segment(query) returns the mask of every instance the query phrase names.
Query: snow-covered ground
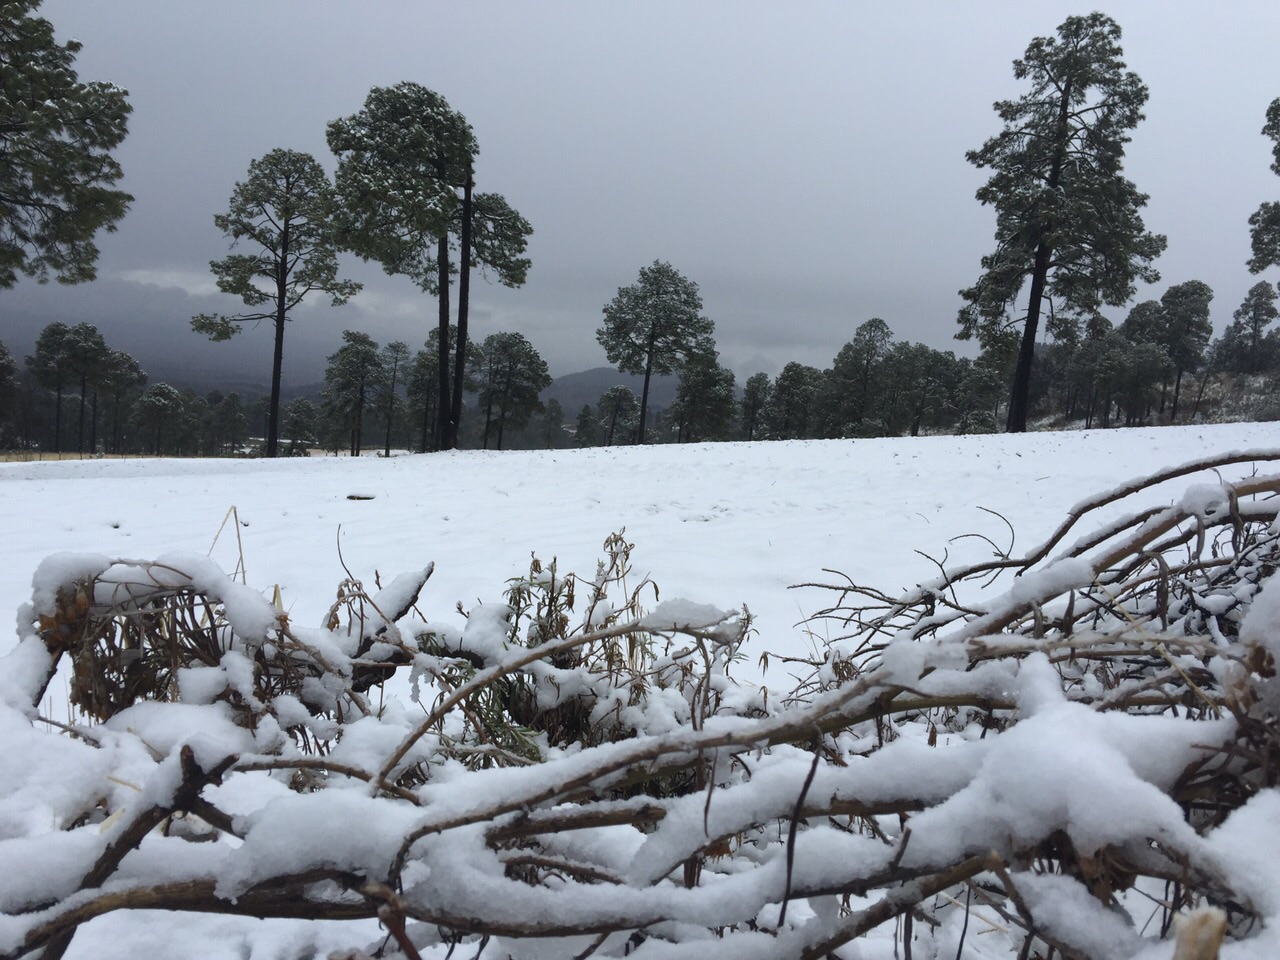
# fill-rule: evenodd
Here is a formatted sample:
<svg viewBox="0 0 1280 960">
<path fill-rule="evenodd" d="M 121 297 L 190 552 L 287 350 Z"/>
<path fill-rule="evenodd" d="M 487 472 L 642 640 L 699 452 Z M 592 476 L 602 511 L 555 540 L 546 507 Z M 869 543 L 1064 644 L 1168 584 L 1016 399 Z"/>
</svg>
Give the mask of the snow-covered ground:
<svg viewBox="0 0 1280 960">
<path fill-rule="evenodd" d="M 242 549 L 249 584 L 268 592 L 277 583 L 295 622 L 318 625 L 346 568 L 367 582 L 436 562 L 420 608 L 429 618 L 456 619 L 455 604 L 499 599 L 507 579 L 527 572 L 531 553 L 583 575 L 592 575 L 605 536 L 625 527 L 636 571 L 651 575 L 663 594 L 732 608 L 745 603 L 756 619 L 755 651 L 800 652 L 811 646 L 799 622 L 828 598 L 787 587 L 824 577 L 825 567 L 894 593 L 936 573 L 935 566 L 915 551 L 954 562 L 991 554 L 991 547 L 978 538 L 953 539 L 978 532 L 1006 547 L 1009 533 L 995 510 L 1012 524 L 1020 550 L 1047 536 L 1076 501 L 1126 480 L 1211 453 L 1280 446 L 1280 422 L 1193 427 L 987 436 L 667 446 L 544 452 L 467 452 L 394 458 L 259 460 L 99 460 L 0 464 L 0 530 L 5 530 L 0 575 L 0 622 L 12 625 L 18 606 L 30 599 L 30 575 L 45 556 L 64 550 L 146 560 L 173 550 L 208 552 L 231 574 Z M 218 534 L 232 506 L 240 519 L 239 545 L 231 522 Z M 1169 496 L 1178 496 L 1188 482 L 1174 481 Z M 0 640 L 0 652 L 14 642 L 10 633 Z"/>
<path fill-rule="evenodd" d="M 1077 500 L 1164 467 L 1231 450 L 1280 448 L 1280 423 L 978 437 L 672 446 L 560 452 L 472 452 L 392 458 L 225 461 L 145 460 L 0 464 L 0 524 L 5 562 L 0 567 L 0 622 L 12 625 L 31 594 L 31 574 L 45 556 L 64 550 L 146 560 L 174 550 L 208 552 L 230 574 L 243 557 L 248 583 L 268 596 L 277 583 L 294 623 L 319 624 L 347 570 L 368 582 L 436 562 L 436 570 L 418 606 L 429 619 L 457 622 L 456 604 L 500 599 L 506 580 L 527 571 L 531 552 L 582 574 L 592 574 L 605 536 L 625 527 L 637 573 L 652 576 L 665 598 L 682 597 L 727 608 L 747 604 L 759 632 L 746 651 L 753 670 L 760 652 L 803 653 L 813 645 L 800 621 L 829 599 L 819 592 L 787 589 L 793 583 L 829 579 L 825 567 L 894 593 L 937 573 L 931 557 L 953 563 L 991 555 L 993 542 L 1007 548 L 1011 524 L 1020 552 L 1048 535 Z M 305 957 L 318 934 L 287 923 L 196 917 L 180 924 L 117 914 L 95 922 L 75 939 L 69 957 L 187 954 L 196 935 L 203 957 Z M 771 688 L 788 689 L 790 679 L 775 666 L 762 677 Z M 1171 483 L 1167 499 L 1175 500 L 1191 481 Z M 0 640 L 0 655 L 15 643 L 12 633 Z M 232 507 L 240 525 L 222 525 Z"/>
</svg>

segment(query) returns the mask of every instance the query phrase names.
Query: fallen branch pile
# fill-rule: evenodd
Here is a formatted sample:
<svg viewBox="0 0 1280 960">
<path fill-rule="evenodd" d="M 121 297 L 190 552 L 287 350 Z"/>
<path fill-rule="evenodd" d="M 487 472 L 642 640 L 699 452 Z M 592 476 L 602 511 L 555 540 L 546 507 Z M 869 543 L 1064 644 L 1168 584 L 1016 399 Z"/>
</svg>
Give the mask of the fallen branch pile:
<svg viewBox="0 0 1280 960">
<path fill-rule="evenodd" d="M 583 580 L 535 562 L 498 603 L 472 608 L 459 628 L 422 619 L 416 609 L 430 566 L 372 590 L 347 580 L 322 628 L 297 626 L 271 601 L 194 555 L 137 563 L 98 557 L 52 557 L 38 573 L 17 650 L 0 665 L 0 861 L 16 866 L 0 879 L 0 957 L 61 957 L 81 924 L 112 911 L 160 908 L 266 917 L 381 921 L 390 940 L 361 949 L 416 958 L 474 940 L 494 956 L 847 957 L 851 940 L 870 935 L 906 956 L 1171 957 L 1176 916 L 1208 905 L 1239 949 L 1272 956 L 1280 923 L 1279 738 L 1280 587 L 1270 586 L 1280 544 L 1280 476 L 1263 472 L 1280 453 L 1217 457 L 1141 480 L 1076 506 L 1049 540 L 1021 557 L 1004 551 L 897 596 L 838 577 L 819 619 L 831 641 L 811 660 L 782 659 L 799 679 L 786 698 L 734 678 L 749 618 L 673 600 L 642 610 L 656 588 L 628 583 L 630 544 L 615 534 L 595 577 Z M 64 725 L 36 714 L 52 676 L 66 662 L 79 721 Z M 1200 480 L 1170 504 L 1168 481 Z M 1138 501 L 1138 510 L 1115 519 L 1115 504 Z"/>
</svg>

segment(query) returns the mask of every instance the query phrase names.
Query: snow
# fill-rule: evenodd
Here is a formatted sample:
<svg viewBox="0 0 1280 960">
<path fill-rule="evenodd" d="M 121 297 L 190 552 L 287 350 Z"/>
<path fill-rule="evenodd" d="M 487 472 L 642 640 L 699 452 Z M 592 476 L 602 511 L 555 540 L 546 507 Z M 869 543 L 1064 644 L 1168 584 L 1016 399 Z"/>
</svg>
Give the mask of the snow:
<svg viewBox="0 0 1280 960">
<path fill-rule="evenodd" d="M 288 627 L 321 656 L 339 660 L 375 634 L 386 640 L 364 658 L 388 657 L 403 637 L 391 622 L 421 588 L 416 607 L 444 645 L 497 669 L 514 655 L 508 582 L 527 573 L 531 555 L 591 578 L 606 535 L 621 530 L 633 545 L 631 588 L 650 578 L 662 591 L 644 591 L 646 629 L 715 628 L 731 609 L 750 611 L 752 630 L 731 673 L 779 701 L 795 680 L 776 656 L 807 656 L 835 627 L 804 618 L 833 599 L 825 590 L 786 588 L 800 582 L 840 582 L 827 569 L 895 596 L 937 576 L 936 558 L 952 565 L 986 560 L 1008 544 L 1007 519 L 1022 549 L 1051 535 L 1071 505 L 1137 476 L 1223 450 L 1280 447 L 1280 423 L 1011 436 L 706 445 L 503 453 L 471 451 L 421 457 L 263 461 L 99 460 L 0 465 L 0 522 L 6 532 L 5 564 L 0 567 L 0 622 L 20 624 L 19 636 L 1 639 L 0 710 L 0 903 L 4 911 L 67 892 L 50 886 L 95 860 L 131 809 L 170 798 L 179 781 L 176 749 L 188 744 L 206 769 L 230 751 L 249 759 L 287 743 L 281 727 L 305 724 L 320 738 L 334 736 L 304 705 L 345 696 L 329 679 L 311 679 L 298 697 L 279 695 L 256 732 L 235 724 L 227 691 L 253 702 L 251 653 Z M 1257 877 L 1247 894 L 1265 916 L 1280 915 L 1276 794 L 1265 791 L 1203 838 L 1163 792 L 1191 759 L 1231 736 L 1232 722 L 1102 713 L 1066 701 L 1049 661 L 1035 654 L 1014 667 L 992 661 L 967 675 L 967 688 L 1017 700 L 1023 719 L 999 735 L 957 736 L 941 750 L 908 738 L 814 776 L 812 796 L 896 799 L 903 782 L 936 804 L 914 815 L 904 864 L 945 862 L 959 851 L 1000 850 L 1062 829 L 1085 852 L 1141 836 L 1212 859 L 1227 874 Z M 244 841 L 196 844 L 153 834 L 121 866 L 121 876 L 196 876 L 216 861 L 221 895 L 237 896 L 268 869 L 361 868 L 382 876 L 409 832 L 481 810 L 496 796 L 539 798 L 586 766 L 567 750 L 562 763 L 470 772 L 450 760 L 418 793 L 421 806 L 381 803 L 360 779 L 334 775 L 328 789 L 298 794 L 272 773 L 242 773 L 203 794 L 235 817 Z M 193 586 L 223 605 L 235 636 L 218 666 L 178 672 L 184 703 L 138 703 L 92 731 L 98 747 L 30 725 L 21 700 L 47 669 L 47 655 L 28 629 L 34 614 L 52 615 L 59 584 L 104 571 L 94 603 L 129 604 L 151 591 Z M 755 757 L 750 781 L 666 801 L 666 817 L 648 834 L 622 826 L 571 833 L 555 852 L 632 879 L 635 908 L 677 927 L 735 917 L 777 919 L 785 870 L 773 846 L 758 871 L 714 876 L 686 896 L 649 883 L 670 871 L 701 836 L 726 836 L 791 812 L 813 755 L 782 745 Z M 206 956 L 297 957 L 376 941 L 377 928 L 136 913 L 104 916 L 79 932 L 67 956 L 102 958 L 186 954 L 197 937 Z M 476 894 L 494 898 L 494 915 L 520 919 L 557 906 L 549 888 L 513 888 L 475 825 L 424 838 L 424 858 L 405 873 L 405 896 L 463 910 Z M 1049 925 L 1092 924 L 1092 956 L 1162 956 L 1068 877 L 1014 877 Z M 326 760 L 352 768 L 380 770 L 423 716 L 405 693 L 346 723 Z M 794 883 L 823 889 L 885 860 L 893 848 L 816 823 L 798 836 Z M 838 921 L 829 897 L 791 904 L 780 939 L 736 932 L 720 954 L 695 944 L 644 943 L 639 956 L 765 956 L 781 943 L 811 942 Z M 891 641 L 881 655 L 886 676 L 923 693 L 945 693 L 966 664 L 944 637 L 926 642 Z M 1142 507 L 1175 505 L 1210 518 L 1228 501 L 1222 483 L 1205 476 L 1169 481 L 1153 502 L 1108 504 L 1097 520 L 1117 520 Z M 1092 581 L 1088 562 L 1066 557 L 1007 584 L 987 615 Z M 672 686 L 619 716 L 648 735 L 665 736 L 688 720 L 689 702 Z M 320 631 L 347 577 L 363 580 L 375 601 L 352 638 Z M 1275 649 L 1280 631 L 1280 586 L 1265 582 L 1242 626 L 1241 639 Z M 609 889 L 582 885 L 581 913 L 609 915 Z M 56 719 L 66 714 L 64 679 L 55 679 L 41 712 Z M 1225 956 L 1255 957 L 1275 935 L 1231 947 Z M 106 825 L 48 835 L 84 816 Z M 740 718 L 714 717 L 709 732 L 738 730 Z M 234 505 L 238 537 L 217 534 Z M 538 675 L 549 690 L 562 676 L 545 664 Z M 421 654 L 414 664 L 427 676 L 440 662 Z M 0 921 L 0 952 L 18 928 Z"/>
</svg>

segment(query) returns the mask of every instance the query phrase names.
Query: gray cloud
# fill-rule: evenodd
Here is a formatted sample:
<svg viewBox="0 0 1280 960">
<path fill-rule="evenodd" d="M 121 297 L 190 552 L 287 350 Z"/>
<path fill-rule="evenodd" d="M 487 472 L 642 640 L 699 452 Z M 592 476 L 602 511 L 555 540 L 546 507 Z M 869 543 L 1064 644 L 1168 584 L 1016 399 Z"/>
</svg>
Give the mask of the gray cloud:
<svg viewBox="0 0 1280 960">
<path fill-rule="evenodd" d="M 101 281 L 81 289 L 23 283 L 4 294 L 3 340 L 22 353 L 41 325 L 54 319 L 97 321 L 113 343 L 165 363 L 175 354 L 210 371 L 266 368 L 267 332 L 248 333 L 232 345 L 209 344 L 184 329 L 191 312 L 235 310 L 234 299 L 211 293 L 206 264 L 227 249 L 211 222 L 251 160 L 277 145 L 310 151 L 332 169 L 323 136 L 326 121 L 358 110 L 369 87 L 409 79 L 437 89 L 471 120 L 481 144 L 479 188 L 503 193 L 534 224 L 529 284 L 518 291 L 479 284 L 473 294 L 475 333 L 518 328 L 542 351 L 557 374 L 606 363 L 594 337 L 602 305 L 646 263 L 664 258 L 700 284 L 723 356 L 741 375 L 796 359 L 824 366 L 864 319 L 880 315 L 899 336 L 952 350 L 959 288 L 974 282 L 994 221 L 972 196 L 983 178 L 963 157 L 999 128 L 990 103 L 1022 92 L 1009 67 L 1033 36 L 1050 34 L 1075 5 L 1015 2 L 775 5 L 758 2 L 608 4 L 573 2 L 426 5 L 403 0 L 355 5 L 230 0 L 201 4 L 124 0 L 106 4 L 46 0 L 41 10 L 64 36 L 82 39 L 81 73 L 127 86 L 135 107 L 129 138 L 118 154 L 137 202 L 116 234 L 102 237 Z M 1170 238 L 1159 286 L 1200 278 L 1217 290 L 1213 316 L 1220 330 L 1250 284 L 1246 219 L 1262 200 L 1280 196 L 1261 129 L 1266 104 L 1280 93 L 1273 66 L 1280 11 L 1271 0 L 1222 5 L 1125 0 L 1107 8 L 1125 30 L 1126 59 L 1152 89 L 1147 121 L 1135 132 L 1126 172 L 1151 198 L 1145 222 Z M 313 381 L 347 325 L 418 346 L 434 318 L 434 303 L 404 280 L 352 261 L 367 290 L 344 308 L 310 305 L 289 331 L 286 376 Z"/>
</svg>

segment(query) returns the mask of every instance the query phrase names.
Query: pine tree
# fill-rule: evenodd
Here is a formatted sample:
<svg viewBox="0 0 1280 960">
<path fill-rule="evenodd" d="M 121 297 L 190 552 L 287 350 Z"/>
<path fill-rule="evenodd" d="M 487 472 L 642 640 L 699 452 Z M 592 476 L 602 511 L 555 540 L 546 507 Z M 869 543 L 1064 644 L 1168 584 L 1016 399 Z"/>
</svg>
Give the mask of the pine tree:
<svg viewBox="0 0 1280 960">
<path fill-rule="evenodd" d="M 771 381 L 767 374 L 759 372 L 746 379 L 740 407 L 740 419 L 743 439 L 750 441 L 756 439 L 761 427 L 764 410 L 767 404 L 772 387 Z"/>
<path fill-rule="evenodd" d="M 486 277 L 492 273 L 502 285 L 513 288 L 524 285 L 531 262 L 523 255 L 533 228 L 501 195 L 492 193 L 472 194 L 473 178 L 469 170 L 457 219 L 462 268 L 458 286 L 457 333 L 455 340 L 450 428 L 452 435 L 452 446 L 456 446 L 464 407 L 463 396 L 466 385 L 469 345 L 468 330 L 471 269 L 478 267 Z"/>
<path fill-rule="evenodd" d="M 16 362 L 6 346 L 0 341 L 0 449 L 7 448 L 12 441 L 15 428 L 14 418 L 15 402 L 18 390 L 18 368 Z"/>
<path fill-rule="evenodd" d="M 1209 315 L 1209 305 L 1214 295 L 1210 287 L 1201 281 L 1191 280 L 1169 288 L 1161 298 L 1161 303 L 1164 321 L 1164 346 L 1175 371 L 1174 393 L 1170 421 L 1177 421 L 1181 384 L 1184 372 L 1198 370 L 1212 334 L 1212 325 Z"/>
<path fill-rule="evenodd" d="M 107 441 L 109 453 L 121 453 L 121 429 L 127 420 L 129 411 L 135 397 L 147 383 L 148 376 L 136 359 L 123 351 L 109 350 L 103 369 L 103 374 L 99 385 L 105 396 L 110 416 L 110 428 Z"/>
<path fill-rule="evenodd" d="M 405 275 L 427 294 L 438 297 L 437 413 L 436 442 L 439 449 L 451 449 L 456 443 L 450 364 L 451 335 L 449 294 L 451 273 L 450 234 L 458 217 L 467 225 L 462 262 L 469 265 L 471 217 L 463 214 L 463 202 L 469 202 L 477 144 L 471 126 L 442 96 L 418 84 L 403 82 L 392 87 L 371 89 L 361 112 L 328 124 L 328 144 L 339 160 L 335 183 L 343 204 L 342 231 L 344 245 L 365 259 L 378 261 L 387 273 Z M 465 355 L 456 358 L 454 369 L 464 368 Z"/>
<path fill-rule="evenodd" d="M 564 429 L 564 412 L 561 404 L 557 398 L 550 398 L 544 405 L 541 435 L 543 449 L 558 449 L 564 446 L 567 435 Z"/>
<path fill-rule="evenodd" d="M 377 342 L 363 332 L 343 330 L 343 346 L 329 357 L 325 373 L 324 403 L 326 417 L 342 427 L 349 442 L 350 456 L 359 457 L 363 447 L 363 432 L 364 412 L 371 399 L 385 382 L 385 371 Z"/>
<path fill-rule="evenodd" d="M 616 439 L 633 439 L 639 405 L 633 393 L 627 386 L 618 385 L 608 389 L 597 401 L 595 419 L 599 430 L 603 432 L 603 445 L 612 446 Z"/>
<path fill-rule="evenodd" d="M 697 284 L 684 277 L 667 262 L 655 261 L 652 265 L 641 269 L 637 283 L 619 290 L 614 299 L 604 307 L 605 324 L 595 332 L 608 360 L 622 372 L 643 376 L 636 444 L 643 444 L 651 378 L 654 373 L 665 375 L 678 371 L 693 354 L 705 349 L 714 329 L 713 321 L 701 315 L 702 303 Z"/>
<path fill-rule="evenodd" d="M 1148 91 L 1136 75 L 1124 69 L 1118 24 L 1100 13 L 1068 18 L 1058 28 L 1056 38 L 1036 38 L 1014 65 L 1015 78 L 1030 81 L 1031 89 L 1019 99 L 995 104 L 1005 129 L 967 157 L 970 163 L 993 172 L 976 197 L 996 209 L 996 250 L 982 258 L 983 276 L 961 294 L 968 304 L 959 312 L 960 338 L 978 337 L 987 347 L 1017 324 L 1007 313 L 1028 280 L 1030 287 L 1006 425 L 1012 433 L 1026 430 L 1031 369 L 1043 302 L 1050 300 L 1054 311 L 1089 317 L 1103 304 L 1121 305 L 1133 296 L 1135 278 L 1154 283 L 1159 276 L 1150 264 L 1166 247 L 1166 238 L 1146 232 L 1139 212 L 1148 198 L 1121 174 L 1128 134 L 1142 118 Z"/>
<path fill-rule="evenodd" d="M 154 439 L 151 446 L 152 454 L 158 457 L 163 451 L 164 429 L 166 425 L 172 426 L 181 416 L 184 404 L 181 393 L 169 384 L 163 382 L 150 385 L 139 399 L 135 413 L 139 429 L 144 432 L 154 429 Z"/>
<path fill-rule="evenodd" d="M 247 179 L 234 186 L 227 213 L 214 215 L 214 224 L 230 238 L 233 247 L 246 240 L 251 252 L 233 254 L 209 264 L 221 291 L 239 296 L 247 306 L 264 308 L 230 316 L 203 314 L 192 319 L 192 328 L 218 342 L 229 339 L 247 323 L 272 320 L 275 334 L 265 456 L 277 456 L 281 378 L 285 325 L 291 311 L 313 290 L 328 294 L 334 307 L 343 304 L 360 289 L 360 284 L 337 278 L 337 248 L 331 222 L 335 197 L 326 173 L 311 155 L 279 148 L 250 163 Z"/>
<path fill-rule="evenodd" d="M 98 249 L 92 239 L 101 228 L 112 232 L 134 198 L 113 188 L 123 172 L 110 153 L 125 139 L 130 108 L 126 91 L 108 82 L 80 82 L 73 64 L 82 44 L 73 40 L 59 46 L 50 21 L 33 16 L 40 0 L 9 0 L 0 11 L 0 179 L 0 288 L 13 287 L 20 272 L 44 282 L 52 272 L 61 282 L 76 283 L 94 279 Z"/>
<path fill-rule="evenodd" d="M 713 441 L 726 439 L 730 436 L 735 412 L 735 378 L 733 372 L 720 365 L 714 350 L 696 352 L 681 369 L 675 401 L 670 412 L 677 426 L 677 442 Z"/>
<path fill-rule="evenodd" d="M 285 406 L 283 418 L 283 430 L 289 441 L 289 453 L 292 457 L 301 451 L 304 456 L 308 448 L 318 442 L 318 412 L 314 404 L 308 398 L 296 398 Z"/>
<path fill-rule="evenodd" d="M 877 365 L 892 344 L 893 333 L 883 319 L 873 318 L 858 326 L 852 340 L 845 344 L 834 359 L 832 367 L 824 378 L 822 405 L 826 425 L 825 434 L 832 437 L 845 437 L 866 434 L 861 427 L 864 417 L 873 416 L 871 409 L 873 394 L 876 390 L 875 373 Z"/>
<path fill-rule="evenodd" d="M 1252 256 L 1248 262 L 1250 272 L 1259 273 L 1271 266 L 1280 266 L 1280 202 L 1264 202 L 1250 218 Z M 1270 168 L 1280 176 L 1280 98 L 1276 98 L 1269 106 L 1266 113 L 1266 122 L 1261 133 L 1273 141 L 1273 161 Z"/>
<path fill-rule="evenodd" d="M 1224 332 L 1222 340 L 1222 368 L 1241 373 L 1257 373 L 1269 368 L 1275 360 L 1269 351 L 1270 339 L 1265 330 L 1280 314 L 1276 307 L 1277 291 L 1270 282 L 1260 281 L 1250 288 L 1239 308 L 1233 314 L 1233 321 Z"/>
<path fill-rule="evenodd" d="M 524 336 L 518 333 L 497 333 L 486 338 L 482 345 L 483 371 L 479 394 L 480 405 L 486 410 L 483 444 L 487 450 L 492 427 L 496 434 L 496 447 L 501 451 L 506 428 L 519 429 L 526 425 L 534 413 L 542 409 L 538 394 L 552 382 L 545 361 Z"/>
<path fill-rule="evenodd" d="M 598 445 L 599 440 L 599 427 L 594 408 L 589 404 L 584 404 L 576 417 L 574 439 L 577 447 L 586 447 Z"/>
<path fill-rule="evenodd" d="M 819 419 L 819 391 L 824 374 L 817 368 L 792 361 L 788 363 L 774 380 L 769 399 L 765 409 L 765 423 L 768 438 L 781 440 L 806 438 L 811 436 Z"/>
<path fill-rule="evenodd" d="M 63 391 L 70 379 L 70 360 L 67 345 L 70 329 L 64 322 L 56 321 L 47 325 L 37 337 L 34 354 L 26 357 L 26 364 L 39 386 L 55 392 L 53 439 L 53 449 L 56 455 L 61 453 Z"/>
<path fill-rule="evenodd" d="M 380 357 L 383 365 L 385 384 L 383 403 L 385 422 L 384 457 L 390 458 L 393 421 L 398 399 L 396 389 L 409 357 L 409 346 L 401 341 L 393 341 L 382 348 Z"/>
<path fill-rule="evenodd" d="M 85 418 L 90 386 L 100 381 L 104 375 L 104 368 L 109 351 L 101 334 L 93 324 L 79 323 L 69 329 L 63 343 L 67 372 L 72 382 L 78 383 L 79 393 L 77 439 L 77 453 L 84 453 L 85 429 Z M 94 416 L 96 429 L 96 406 Z"/>
</svg>

